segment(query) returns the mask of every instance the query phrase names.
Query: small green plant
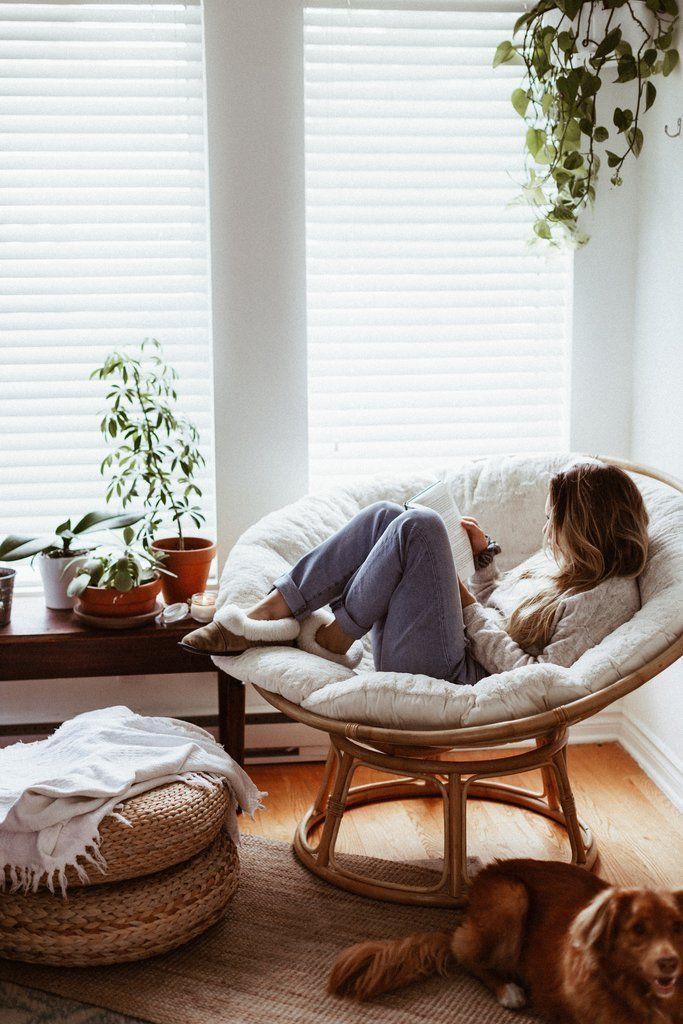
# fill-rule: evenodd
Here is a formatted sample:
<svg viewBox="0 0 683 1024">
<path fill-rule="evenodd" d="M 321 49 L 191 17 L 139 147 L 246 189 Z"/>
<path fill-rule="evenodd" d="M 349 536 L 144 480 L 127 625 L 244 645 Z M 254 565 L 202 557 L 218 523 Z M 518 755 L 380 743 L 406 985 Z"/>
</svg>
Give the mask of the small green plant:
<svg viewBox="0 0 683 1024">
<path fill-rule="evenodd" d="M 110 476 L 106 494 L 108 501 L 115 498 L 126 508 L 135 498 L 141 498 L 148 513 L 143 532 L 147 539 L 152 540 L 165 519 L 170 518 L 178 534 L 180 550 L 184 549 L 183 521 L 187 516 L 198 528 L 206 519 L 196 502 L 202 492 L 194 479 L 196 472 L 206 463 L 199 449 L 199 435 L 195 426 L 175 410 L 177 372 L 165 362 L 160 342 L 147 338 L 135 352 L 113 351 L 101 366 L 90 377 L 111 383 L 106 396 L 111 406 L 101 421 L 101 430 L 109 444 L 116 447 L 102 461 L 101 472 Z"/>
<path fill-rule="evenodd" d="M 115 513 L 108 511 L 87 512 L 73 527 L 69 518 L 57 527 L 53 536 L 36 537 L 15 535 L 7 535 L 0 545 L 0 561 L 16 561 L 41 554 L 49 558 L 61 558 L 85 554 L 93 546 L 81 545 L 80 538 L 84 535 L 105 530 L 130 527 L 145 517 L 140 513 Z"/>
<path fill-rule="evenodd" d="M 71 597 L 76 597 L 82 594 L 86 587 L 111 588 L 124 593 L 155 579 L 158 573 L 174 575 L 163 568 L 163 556 L 147 548 L 141 543 L 135 543 L 135 533 L 132 527 L 126 527 L 123 532 L 123 545 L 117 548 L 105 549 L 93 552 L 86 562 L 79 566 L 78 573 L 71 581 L 67 589 L 67 594 Z"/>
<path fill-rule="evenodd" d="M 516 21 L 512 36 L 522 35 L 520 43 L 506 40 L 497 47 L 492 66 L 512 61 L 524 65 L 524 79 L 512 94 L 513 107 L 526 123 L 527 176 L 521 200 L 536 207 L 535 236 L 556 246 L 566 239 L 579 246 L 588 240 L 578 229 L 578 215 L 593 202 L 600 161 L 596 147 L 610 141 L 606 154 L 613 186 L 622 185 L 622 168 L 629 156 L 638 157 L 645 142 L 640 118 L 655 102 L 657 91 L 652 79 L 658 74 L 669 75 L 680 59 L 673 43 L 678 21 L 678 0 L 539 0 Z M 598 110 L 597 94 L 610 75 L 633 97 L 622 106 Z"/>
</svg>

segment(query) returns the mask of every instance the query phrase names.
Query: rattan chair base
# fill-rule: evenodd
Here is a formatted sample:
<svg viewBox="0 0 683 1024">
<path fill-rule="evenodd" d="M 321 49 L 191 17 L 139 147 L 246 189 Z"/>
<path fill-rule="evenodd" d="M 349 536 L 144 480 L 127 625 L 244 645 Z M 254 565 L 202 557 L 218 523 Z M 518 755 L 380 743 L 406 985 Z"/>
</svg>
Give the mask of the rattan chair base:
<svg viewBox="0 0 683 1024">
<path fill-rule="evenodd" d="M 439 739 L 430 745 L 406 732 L 403 744 L 387 741 L 371 739 L 366 733 L 390 733 L 346 722 L 343 736 L 337 730 L 338 722 L 308 712 L 280 696 L 255 686 L 258 693 L 289 717 L 329 732 L 331 748 L 319 792 L 297 828 L 293 844 L 295 853 L 304 866 L 328 882 L 353 893 L 390 902 L 420 906 L 459 907 L 465 902 L 470 882 L 467 863 L 467 799 L 495 800 L 536 813 L 559 824 L 567 833 L 573 863 L 592 869 L 598 857 L 597 845 L 590 829 L 577 815 L 567 769 L 566 750 L 569 733 L 564 723 L 535 735 L 536 749 L 464 749 L 456 743 L 447 746 Z M 336 845 L 342 817 L 355 807 L 380 801 L 414 797 L 441 797 L 444 816 L 444 863 L 442 872 L 432 886 L 414 886 L 365 876 L 349 870 L 337 861 Z M 497 779 L 531 771 L 540 771 L 544 785 L 540 792 L 501 783 Z M 351 788 L 352 776 L 360 765 L 394 777 L 388 780 Z M 312 833 L 322 825 L 318 845 L 312 845 Z"/>
<path fill-rule="evenodd" d="M 318 859 L 319 847 L 311 843 L 311 835 L 326 821 L 327 813 L 312 805 L 301 820 L 294 837 L 293 848 L 300 862 L 312 872 L 335 886 L 359 895 L 406 905 L 445 907 L 460 907 L 465 903 L 469 879 L 465 860 L 459 885 L 456 872 L 456 892 L 451 893 L 450 864 L 445 856 L 444 866 L 434 885 L 409 887 L 350 871 L 338 862 L 334 854 L 328 851 L 327 858 Z M 432 786 L 426 781 L 412 778 L 402 778 L 397 780 L 372 783 L 349 788 L 343 810 L 391 800 L 442 796 L 447 801 L 446 787 Z M 569 832 L 568 824 L 563 811 L 549 806 L 544 794 L 500 783 L 483 781 L 468 787 L 467 798 L 495 801 L 537 813 L 559 824 Z M 582 862 L 581 853 L 571 859 L 591 870 L 597 858 L 597 844 L 590 829 L 581 818 L 577 818 L 585 858 Z M 446 823 L 448 819 L 448 805 L 444 807 Z"/>
<path fill-rule="evenodd" d="M 97 966 L 138 960 L 169 951 L 197 936 L 223 915 L 238 886 L 239 862 L 236 847 L 223 829 L 209 846 L 184 863 L 134 880 L 69 890 L 66 900 L 45 891 L 33 893 L 0 893 L 0 956 L 8 959 L 59 966 Z"/>
</svg>

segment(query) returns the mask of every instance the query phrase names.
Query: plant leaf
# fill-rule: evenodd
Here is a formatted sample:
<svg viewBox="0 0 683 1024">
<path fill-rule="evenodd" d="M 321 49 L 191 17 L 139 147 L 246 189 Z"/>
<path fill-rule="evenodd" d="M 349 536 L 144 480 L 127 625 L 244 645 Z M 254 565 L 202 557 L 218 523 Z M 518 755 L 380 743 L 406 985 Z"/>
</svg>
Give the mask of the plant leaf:
<svg viewBox="0 0 683 1024">
<path fill-rule="evenodd" d="M 645 111 L 649 110 L 655 100 L 656 96 L 656 89 L 652 82 L 648 81 L 645 85 Z"/>
<path fill-rule="evenodd" d="M 493 66 L 494 68 L 510 60 L 514 53 L 514 49 L 512 43 L 506 40 L 506 41 L 500 43 L 496 49 L 493 60 Z"/>
<path fill-rule="evenodd" d="M 564 136 L 565 142 L 570 144 L 577 145 L 580 143 L 581 131 L 578 121 L 572 117 L 567 124 Z"/>
<path fill-rule="evenodd" d="M 597 126 L 594 132 L 594 139 L 598 142 L 603 142 L 607 140 L 609 136 L 609 132 L 606 127 L 601 126 Z"/>
<path fill-rule="evenodd" d="M 546 221 L 539 220 L 534 223 L 533 229 L 536 235 L 540 238 L 548 240 L 551 238 L 551 231 Z"/>
<path fill-rule="evenodd" d="M 573 21 L 582 6 L 583 0 L 564 0 L 561 7 L 559 2 L 557 5 L 562 11 L 562 9 L 569 19 Z"/>
<path fill-rule="evenodd" d="M 633 153 L 637 158 L 641 153 L 644 139 L 642 130 L 638 127 L 630 129 L 627 133 L 628 140 L 631 145 Z"/>
<path fill-rule="evenodd" d="M 677 64 L 679 59 L 678 50 L 672 49 L 665 53 L 663 61 L 663 75 L 666 77 L 673 71 Z"/>
<path fill-rule="evenodd" d="M 568 154 L 564 161 L 564 167 L 568 170 L 575 170 L 582 166 L 583 162 L 583 157 L 579 152 L 575 151 Z"/>
<path fill-rule="evenodd" d="M 73 529 L 74 534 L 81 534 L 106 529 L 115 529 L 135 524 L 144 518 L 144 513 L 122 513 L 106 511 L 95 511 L 87 514 L 79 521 Z"/>
<path fill-rule="evenodd" d="M 628 55 L 618 60 L 617 65 L 618 75 L 617 82 L 624 83 L 633 80 L 637 77 L 637 68 L 635 60 L 632 56 Z"/>
<path fill-rule="evenodd" d="M 524 89 L 518 88 L 513 91 L 511 98 L 512 105 L 516 112 L 522 117 L 524 117 L 528 106 L 529 100 L 527 93 Z"/>
<path fill-rule="evenodd" d="M 67 587 L 67 592 L 68 596 L 73 597 L 79 596 L 87 587 L 91 585 L 91 579 L 89 574 L 85 573 L 81 573 L 73 578 L 69 583 Z"/>
<path fill-rule="evenodd" d="M 575 41 L 575 37 L 572 31 L 561 31 L 557 37 L 557 43 L 560 49 L 565 53 L 567 53 L 573 49 Z"/>
<path fill-rule="evenodd" d="M 584 97 L 589 97 L 595 95 L 599 90 L 601 86 L 601 81 L 599 77 L 590 73 L 589 71 L 584 70 L 581 75 L 581 92 Z"/>
<path fill-rule="evenodd" d="M 616 49 L 616 47 L 621 40 L 621 28 L 617 27 L 608 32 L 596 49 L 594 56 L 596 60 L 605 57 Z"/>
<path fill-rule="evenodd" d="M 531 12 L 527 11 L 519 17 L 515 23 L 513 30 L 513 35 L 516 35 L 519 30 L 524 26 L 531 17 Z"/>
<path fill-rule="evenodd" d="M 529 128 L 526 134 L 526 143 L 528 150 L 535 158 L 540 149 L 545 145 L 546 139 L 545 132 L 539 129 Z"/>
<path fill-rule="evenodd" d="M 5 561 L 15 561 L 30 557 L 41 552 L 46 548 L 51 546 L 51 539 L 47 537 L 34 538 L 16 535 L 8 535 L 0 545 L 0 560 Z"/>
</svg>

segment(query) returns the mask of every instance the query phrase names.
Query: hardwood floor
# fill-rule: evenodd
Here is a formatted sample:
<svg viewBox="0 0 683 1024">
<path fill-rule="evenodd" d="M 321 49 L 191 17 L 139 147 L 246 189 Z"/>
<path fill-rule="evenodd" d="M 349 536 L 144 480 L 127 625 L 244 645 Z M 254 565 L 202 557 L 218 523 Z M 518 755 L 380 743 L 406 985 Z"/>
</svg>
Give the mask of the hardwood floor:
<svg viewBox="0 0 683 1024">
<path fill-rule="evenodd" d="M 619 744 L 575 745 L 569 748 L 569 768 L 579 813 L 595 831 L 600 851 L 597 873 L 618 885 L 677 887 L 683 886 L 683 818 Z M 339 851 L 399 860 L 421 860 L 442 856 L 442 816 L 439 800 L 412 800 L 355 809 L 345 816 L 340 833 Z M 468 808 L 469 853 L 486 863 L 496 857 L 528 856 L 559 859 L 568 857 L 568 845 L 560 829 L 545 819 L 525 811 L 491 803 L 471 802 Z M 252 765 L 248 771 L 260 789 L 268 791 L 266 810 L 258 812 L 254 822 L 243 816 L 239 821 L 244 832 L 290 842 L 297 822 L 312 801 L 322 773 L 322 764 Z M 379 775 L 363 769 L 356 774 L 355 784 Z M 534 774 L 519 778 L 522 785 L 536 784 Z"/>
</svg>

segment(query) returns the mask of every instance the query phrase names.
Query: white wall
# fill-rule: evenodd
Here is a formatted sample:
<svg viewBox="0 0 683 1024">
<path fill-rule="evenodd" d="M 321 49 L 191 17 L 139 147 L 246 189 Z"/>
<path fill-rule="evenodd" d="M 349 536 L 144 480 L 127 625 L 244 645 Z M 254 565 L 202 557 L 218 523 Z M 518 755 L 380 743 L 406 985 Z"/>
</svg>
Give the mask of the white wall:
<svg viewBox="0 0 683 1024">
<path fill-rule="evenodd" d="M 683 237 L 683 136 L 673 140 L 664 134 L 665 123 L 675 130 L 677 120 L 683 113 L 683 75 L 679 67 L 670 78 L 658 85 L 658 98 L 644 125 L 646 140 L 638 165 L 638 222 L 633 352 L 632 457 L 683 478 L 683 295 L 680 242 Z M 683 772 L 683 662 L 678 663 L 625 700 L 625 715 Z"/>
<path fill-rule="evenodd" d="M 628 457 L 631 439 L 632 365 L 632 323 L 637 241 L 637 175 L 633 167 L 620 188 L 611 185 L 605 161 L 600 174 L 595 208 L 582 218 L 582 227 L 590 236 L 590 242 L 576 253 L 574 263 L 574 290 L 571 373 L 572 377 L 572 395 L 570 421 L 570 448 L 585 453 Z M 600 93 L 601 101 L 607 106 L 612 98 L 607 85 Z"/>
<path fill-rule="evenodd" d="M 303 21 L 301 0 L 204 0 L 212 275 L 219 566 L 242 531 L 274 507 L 296 499 L 307 490 L 307 434 L 303 60 Z"/>
</svg>

